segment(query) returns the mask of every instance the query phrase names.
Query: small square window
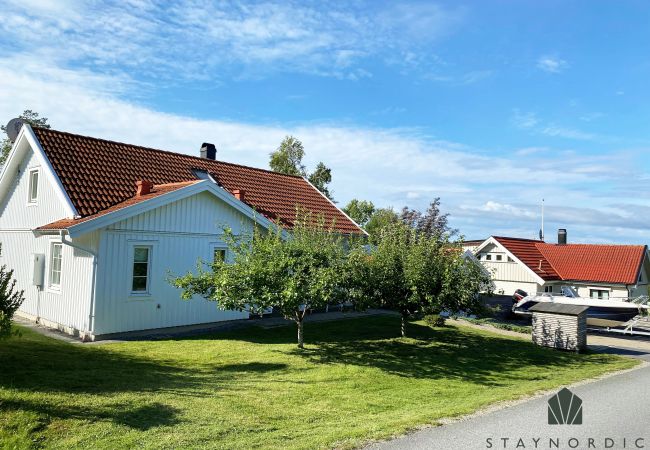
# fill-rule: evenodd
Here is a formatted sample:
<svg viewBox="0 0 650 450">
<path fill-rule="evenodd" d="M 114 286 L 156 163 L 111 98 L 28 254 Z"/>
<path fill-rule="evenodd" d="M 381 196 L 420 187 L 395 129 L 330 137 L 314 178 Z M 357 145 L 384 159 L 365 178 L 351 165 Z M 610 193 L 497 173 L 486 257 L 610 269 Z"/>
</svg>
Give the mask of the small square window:
<svg viewBox="0 0 650 450">
<path fill-rule="evenodd" d="M 213 260 L 215 263 L 220 262 L 225 262 L 226 258 L 226 250 L 222 248 L 215 247 L 213 253 Z"/>
<path fill-rule="evenodd" d="M 38 170 L 31 170 L 29 173 L 29 184 L 28 203 L 37 203 L 38 194 L 39 172 Z"/>
<path fill-rule="evenodd" d="M 492 255 L 489 254 L 485 256 L 485 259 L 489 261 L 492 260 Z"/>
<path fill-rule="evenodd" d="M 496 260 L 498 261 L 502 261 L 502 255 L 496 255 Z"/>
</svg>

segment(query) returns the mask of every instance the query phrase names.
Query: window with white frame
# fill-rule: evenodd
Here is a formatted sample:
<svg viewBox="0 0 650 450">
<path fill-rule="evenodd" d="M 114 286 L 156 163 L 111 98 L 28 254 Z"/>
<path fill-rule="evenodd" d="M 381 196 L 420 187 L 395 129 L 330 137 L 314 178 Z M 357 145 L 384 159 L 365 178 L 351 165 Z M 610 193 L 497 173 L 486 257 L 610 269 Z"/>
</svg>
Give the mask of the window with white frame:
<svg viewBox="0 0 650 450">
<path fill-rule="evenodd" d="M 62 250 L 63 246 L 62 243 L 52 243 L 50 250 L 49 282 L 49 287 L 53 289 L 60 289 L 61 284 L 62 262 Z"/>
<path fill-rule="evenodd" d="M 217 263 L 218 262 L 225 262 L 226 260 L 226 249 L 222 247 L 214 247 L 213 250 L 213 262 Z"/>
<path fill-rule="evenodd" d="M 590 289 L 590 297 L 596 299 L 605 299 L 605 300 L 609 299 L 609 292 L 608 290 L 596 289 Z"/>
<path fill-rule="evenodd" d="M 137 245 L 133 247 L 133 265 L 132 276 L 131 291 L 134 293 L 148 293 L 149 291 L 150 276 L 151 256 L 151 246 Z"/>
<path fill-rule="evenodd" d="M 545 285 L 544 288 L 544 292 L 547 293 L 552 293 L 553 291 L 553 286 L 551 285 Z"/>
<path fill-rule="evenodd" d="M 492 255 L 488 254 L 486 256 L 485 254 L 485 259 L 488 261 L 492 260 Z"/>
<path fill-rule="evenodd" d="M 496 256 L 496 260 L 498 261 L 502 261 L 502 255 L 498 254 Z"/>
<path fill-rule="evenodd" d="M 29 184 L 28 199 L 28 203 L 36 203 L 38 198 L 39 173 L 38 169 L 34 169 L 29 171 Z"/>
</svg>

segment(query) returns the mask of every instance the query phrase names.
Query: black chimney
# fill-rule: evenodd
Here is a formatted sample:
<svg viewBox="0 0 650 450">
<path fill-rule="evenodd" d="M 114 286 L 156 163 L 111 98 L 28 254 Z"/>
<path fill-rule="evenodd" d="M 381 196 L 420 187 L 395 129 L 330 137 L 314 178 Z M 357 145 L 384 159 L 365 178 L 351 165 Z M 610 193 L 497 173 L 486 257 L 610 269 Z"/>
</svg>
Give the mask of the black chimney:
<svg viewBox="0 0 650 450">
<path fill-rule="evenodd" d="M 201 147 L 200 154 L 201 158 L 215 160 L 217 151 L 215 145 L 210 143 L 203 143 Z"/>
<path fill-rule="evenodd" d="M 558 245 L 566 245 L 567 243 L 567 230 L 565 229 L 558 229 Z"/>
</svg>

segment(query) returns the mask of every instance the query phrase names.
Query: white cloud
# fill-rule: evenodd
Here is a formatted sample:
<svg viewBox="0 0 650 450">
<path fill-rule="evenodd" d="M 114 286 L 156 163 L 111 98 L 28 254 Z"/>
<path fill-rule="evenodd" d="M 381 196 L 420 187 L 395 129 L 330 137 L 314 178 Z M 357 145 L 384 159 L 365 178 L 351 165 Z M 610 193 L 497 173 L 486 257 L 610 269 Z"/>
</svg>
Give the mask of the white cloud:
<svg viewBox="0 0 650 450">
<path fill-rule="evenodd" d="M 311 167 L 321 160 L 332 168 L 334 177 L 332 187 L 336 198 L 343 204 L 354 197 L 373 200 L 378 206 L 410 206 L 423 209 L 433 197 L 442 196 L 443 209 L 452 213 L 452 225 L 469 235 L 503 234 L 512 231 L 538 228 L 535 202 L 543 197 L 564 207 L 567 213 L 557 218 L 581 236 L 626 240 L 650 234 L 643 220 L 613 220 L 609 206 L 638 192 L 639 179 L 644 176 L 630 159 L 619 153 L 600 155 L 573 153 L 522 149 L 514 159 L 510 154 L 497 156 L 476 148 L 423 135 L 416 129 L 387 129 L 331 124 L 264 125 L 220 120 L 207 120 L 161 112 L 119 98 L 114 92 L 124 82 L 87 71 L 68 72 L 55 66 L 23 65 L 12 59 L 0 59 L 0 115 L 5 121 L 28 107 L 46 116 L 57 129 L 196 155 L 201 142 L 215 142 L 219 159 L 261 167 L 267 167 L 268 155 L 286 134 L 293 134 L 302 140 L 307 150 L 306 164 Z M 593 213 L 578 212 L 572 219 L 569 206 L 591 205 Z"/>
<path fill-rule="evenodd" d="M 515 108 L 509 121 L 516 127 L 523 130 L 527 130 L 535 134 L 542 134 L 547 136 L 578 140 L 593 140 L 600 136 L 574 128 L 562 126 L 552 123 L 545 123 L 533 112 L 523 112 Z"/>
<path fill-rule="evenodd" d="M 523 112 L 518 109 L 514 109 L 513 114 L 511 118 L 511 122 L 518 128 L 525 129 L 529 129 L 534 127 L 540 122 L 536 114 L 532 112 Z"/>
<path fill-rule="evenodd" d="M 405 51 L 423 60 L 435 61 L 423 47 L 450 33 L 461 24 L 464 15 L 463 8 L 449 8 L 427 3 L 406 3 L 363 9 L 340 3 L 317 4 L 296 1 L 251 3 L 243 2 L 193 0 L 180 3 L 137 1 L 86 3 L 70 1 L 55 2 L 30 0 L 26 2 L 12 1 L 0 10 L 0 30 L 7 45 L 3 53 L 10 51 L 43 56 L 62 65 L 77 67 L 81 64 L 98 71 L 125 70 L 138 79 L 219 79 L 219 75 L 259 77 L 274 71 L 296 72 L 355 79 L 366 77 L 371 73 L 359 66 L 369 57 L 399 61 Z"/>
<path fill-rule="evenodd" d="M 538 59 L 537 63 L 537 67 L 542 70 L 549 73 L 559 73 L 563 71 L 568 65 L 566 61 L 558 57 L 554 56 L 543 56 Z"/>
</svg>

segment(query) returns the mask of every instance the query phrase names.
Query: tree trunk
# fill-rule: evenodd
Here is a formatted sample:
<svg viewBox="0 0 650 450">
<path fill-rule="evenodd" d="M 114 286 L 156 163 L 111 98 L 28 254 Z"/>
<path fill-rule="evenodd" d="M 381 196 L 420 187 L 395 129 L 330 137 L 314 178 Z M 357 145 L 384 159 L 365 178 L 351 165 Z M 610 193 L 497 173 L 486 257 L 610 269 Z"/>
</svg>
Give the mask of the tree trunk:
<svg viewBox="0 0 650 450">
<path fill-rule="evenodd" d="M 401 315 L 401 335 L 402 337 L 406 337 L 406 316 L 403 312 Z"/>
<path fill-rule="evenodd" d="M 298 347 L 302 349 L 304 348 L 304 344 L 303 321 L 302 319 L 297 321 L 297 326 L 298 330 L 297 334 L 298 340 Z"/>
</svg>

